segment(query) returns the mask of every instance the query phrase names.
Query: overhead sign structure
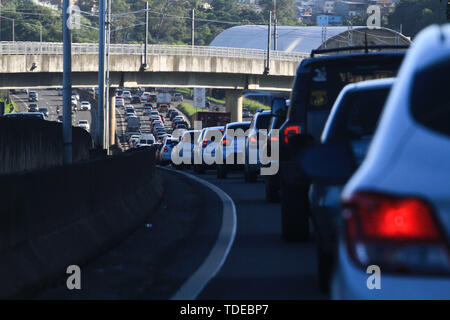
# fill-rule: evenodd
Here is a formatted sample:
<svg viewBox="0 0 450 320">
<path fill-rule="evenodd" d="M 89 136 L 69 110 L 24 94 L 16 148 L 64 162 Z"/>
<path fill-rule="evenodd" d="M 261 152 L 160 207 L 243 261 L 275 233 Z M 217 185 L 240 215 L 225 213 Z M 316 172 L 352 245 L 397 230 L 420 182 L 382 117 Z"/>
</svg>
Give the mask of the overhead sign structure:
<svg viewBox="0 0 450 320">
<path fill-rule="evenodd" d="M 206 104 L 206 99 L 205 95 L 206 91 L 205 88 L 194 88 L 194 104 L 195 108 L 199 108 L 204 109 Z"/>
</svg>

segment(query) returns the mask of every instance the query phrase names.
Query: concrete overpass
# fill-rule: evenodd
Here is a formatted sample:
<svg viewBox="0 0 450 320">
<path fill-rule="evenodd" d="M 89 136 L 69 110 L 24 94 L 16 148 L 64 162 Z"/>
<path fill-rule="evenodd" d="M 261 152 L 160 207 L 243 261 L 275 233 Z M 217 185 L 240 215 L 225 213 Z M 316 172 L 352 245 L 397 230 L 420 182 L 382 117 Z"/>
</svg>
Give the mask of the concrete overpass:
<svg viewBox="0 0 450 320">
<path fill-rule="evenodd" d="M 293 53 L 272 51 L 270 57 L 270 74 L 264 74 L 267 56 L 267 52 L 263 50 L 210 47 L 170 46 L 150 45 L 147 49 L 147 65 L 144 65 L 144 45 L 111 45 L 110 68 L 111 87 L 163 87 L 214 88 L 227 89 L 227 104 L 234 120 L 241 121 L 242 105 L 241 93 L 244 89 L 290 91 L 297 67 L 300 61 L 309 55 L 305 53 Z M 19 88 L 57 88 L 62 86 L 63 57 L 62 59 L 63 48 L 61 43 L 18 42 L 0 42 L 0 89 Z M 98 77 L 98 44 L 72 44 L 72 87 L 93 87 L 97 85 Z"/>
</svg>

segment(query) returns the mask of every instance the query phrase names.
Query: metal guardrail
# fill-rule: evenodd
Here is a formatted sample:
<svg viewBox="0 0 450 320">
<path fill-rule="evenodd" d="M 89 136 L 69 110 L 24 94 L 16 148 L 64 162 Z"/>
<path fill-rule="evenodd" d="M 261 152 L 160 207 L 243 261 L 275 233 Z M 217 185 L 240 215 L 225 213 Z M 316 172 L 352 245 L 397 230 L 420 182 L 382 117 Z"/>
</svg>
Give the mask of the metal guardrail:
<svg viewBox="0 0 450 320">
<path fill-rule="evenodd" d="M 245 49 L 222 47 L 195 46 L 194 49 L 190 46 L 158 45 L 147 45 L 147 55 L 184 56 L 217 57 L 228 58 L 259 59 L 266 59 L 268 53 L 264 50 L 254 49 Z M 4 41 L 0 43 L 0 55 L 20 55 L 27 54 L 31 55 L 50 54 L 63 54 L 63 47 L 62 43 L 41 42 L 8 42 Z M 109 51 L 113 55 L 144 55 L 144 44 L 112 44 Z M 270 51 L 270 57 L 272 60 L 285 61 L 299 61 L 309 57 L 309 53 L 295 53 L 280 51 Z M 92 43 L 74 43 L 72 46 L 72 55 L 83 54 L 98 54 L 98 44 Z"/>
</svg>

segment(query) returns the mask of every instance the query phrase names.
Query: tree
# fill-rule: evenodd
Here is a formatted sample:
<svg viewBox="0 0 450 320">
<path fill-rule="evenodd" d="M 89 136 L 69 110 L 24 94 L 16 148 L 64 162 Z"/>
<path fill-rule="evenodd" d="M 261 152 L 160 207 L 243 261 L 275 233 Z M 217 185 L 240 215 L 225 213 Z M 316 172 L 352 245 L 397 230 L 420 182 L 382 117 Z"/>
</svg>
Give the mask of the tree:
<svg viewBox="0 0 450 320">
<path fill-rule="evenodd" d="M 276 9 L 277 19 L 280 25 L 297 25 L 295 10 L 294 9 L 294 4 L 295 0 L 276 0 Z M 274 8 L 274 0 L 263 0 L 259 2 L 266 12 L 272 11 Z"/>
<path fill-rule="evenodd" d="M 414 37 L 420 30 L 432 24 L 440 24 L 446 22 L 446 7 L 447 1 L 433 0 L 401 0 L 399 4 L 396 7 L 394 12 L 388 16 L 388 27 L 395 30 L 400 30 L 400 26 L 402 26 L 402 32 L 407 36 Z"/>
</svg>

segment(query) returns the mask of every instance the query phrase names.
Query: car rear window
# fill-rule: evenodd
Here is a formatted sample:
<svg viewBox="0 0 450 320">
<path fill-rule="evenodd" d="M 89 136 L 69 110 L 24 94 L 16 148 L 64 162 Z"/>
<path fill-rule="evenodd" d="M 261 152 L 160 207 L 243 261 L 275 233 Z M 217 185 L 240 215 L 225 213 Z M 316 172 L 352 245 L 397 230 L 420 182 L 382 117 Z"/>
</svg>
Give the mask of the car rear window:
<svg viewBox="0 0 450 320">
<path fill-rule="evenodd" d="M 450 60 L 440 61 L 417 72 L 414 77 L 414 81 L 412 87 L 410 101 L 411 112 L 414 119 L 419 123 L 427 128 L 444 135 L 450 136 L 450 92 L 448 83 L 448 79 L 450 72 Z"/>
<path fill-rule="evenodd" d="M 327 142 L 344 141 L 351 141 L 371 138 L 374 134 L 383 108 L 386 100 L 389 93 L 390 87 L 386 87 L 369 90 L 352 91 L 346 94 L 342 101 L 331 125 L 329 133 L 327 137 Z"/>
<path fill-rule="evenodd" d="M 363 55 L 354 55 L 347 59 L 318 60 L 305 67 L 304 73 L 300 73 L 296 78 L 293 89 L 288 114 L 289 119 L 302 123 L 305 127 L 306 132 L 312 134 L 317 140 L 320 136 L 330 111 L 338 95 L 344 86 L 350 83 L 358 82 L 366 80 L 395 77 L 404 56 L 403 54 Z"/>
<path fill-rule="evenodd" d="M 271 118 L 271 114 L 269 113 L 265 114 L 260 114 L 257 118 L 255 127 L 258 129 L 267 129 L 269 125 Z"/>
</svg>

